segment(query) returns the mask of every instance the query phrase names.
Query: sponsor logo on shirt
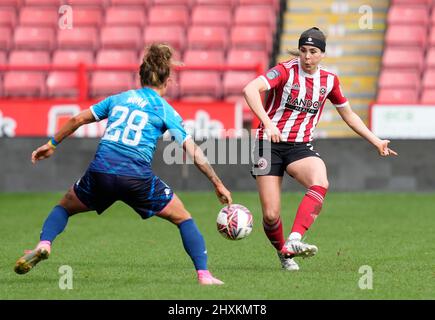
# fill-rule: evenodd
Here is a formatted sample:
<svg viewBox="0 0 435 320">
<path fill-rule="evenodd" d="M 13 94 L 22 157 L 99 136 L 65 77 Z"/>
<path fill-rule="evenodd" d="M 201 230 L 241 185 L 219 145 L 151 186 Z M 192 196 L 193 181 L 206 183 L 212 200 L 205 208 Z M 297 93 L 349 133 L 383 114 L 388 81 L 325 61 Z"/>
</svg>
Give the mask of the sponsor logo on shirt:
<svg viewBox="0 0 435 320">
<path fill-rule="evenodd" d="M 291 110 L 313 114 L 317 114 L 318 110 L 319 110 L 320 102 L 318 101 L 314 101 L 314 102 L 310 99 L 298 99 L 297 97 L 293 99 L 289 97 L 289 98 L 285 106 L 287 108 Z"/>
</svg>

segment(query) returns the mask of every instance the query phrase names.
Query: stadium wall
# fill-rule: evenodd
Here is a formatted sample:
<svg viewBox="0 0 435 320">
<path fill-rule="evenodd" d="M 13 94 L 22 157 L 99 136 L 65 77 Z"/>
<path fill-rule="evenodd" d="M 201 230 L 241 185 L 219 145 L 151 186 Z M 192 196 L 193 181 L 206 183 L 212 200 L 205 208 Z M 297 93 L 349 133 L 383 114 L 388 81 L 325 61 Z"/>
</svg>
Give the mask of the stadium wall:
<svg viewBox="0 0 435 320">
<path fill-rule="evenodd" d="M 390 146 L 400 153 L 398 158 L 380 158 L 373 147 L 361 139 L 318 139 L 314 145 L 325 161 L 328 171 L 331 191 L 435 191 L 435 140 L 394 140 Z M 64 141 L 52 158 L 34 165 L 30 161 L 31 152 L 38 146 L 45 142 L 46 138 L 0 138 L 0 192 L 55 191 L 64 191 L 82 175 L 92 159 L 99 140 L 88 138 L 72 138 Z M 168 165 L 163 162 L 163 151 L 168 142 L 160 142 L 155 155 L 153 166 L 156 173 L 176 191 L 213 190 L 208 181 L 192 164 Z M 214 165 L 215 169 L 229 188 L 234 191 L 239 190 L 255 190 L 255 180 L 251 177 L 249 164 L 231 165 Z M 288 176 L 284 181 L 283 190 L 304 190 Z"/>
</svg>

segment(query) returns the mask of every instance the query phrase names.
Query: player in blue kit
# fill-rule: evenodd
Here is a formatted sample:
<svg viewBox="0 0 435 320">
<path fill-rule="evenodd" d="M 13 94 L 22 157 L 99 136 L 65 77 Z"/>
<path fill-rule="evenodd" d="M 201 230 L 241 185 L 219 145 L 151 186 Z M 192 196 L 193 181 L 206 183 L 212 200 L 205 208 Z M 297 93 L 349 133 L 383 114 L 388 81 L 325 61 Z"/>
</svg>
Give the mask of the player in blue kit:
<svg viewBox="0 0 435 320">
<path fill-rule="evenodd" d="M 168 130 L 172 137 L 193 160 L 195 164 L 210 180 L 221 203 L 231 205 L 231 195 L 208 162 L 201 150 L 184 130 L 181 117 L 162 97 L 166 91 L 171 71 L 173 50 L 168 46 L 161 44 L 152 44 L 147 50 L 140 67 L 141 89 L 128 91 L 108 97 L 72 118 L 46 143 L 32 153 L 33 164 L 51 156 L 60 142 L 70 135 L 82 125 L 108 118 L 108 122 L 94 159 L 81 179 L 76 182 L 54 208 L 44 222 L 40 237 L 40 241 L 34 250 L 27 251 L 16 263 L 14 271 L 19 274 L 27 273 L 38 263 L 50 255 L 52 241 L 65 229 L 70 216 L 82 212 L 94 210 L 100 215 L 116 201 L 121 200 L 131 207 L 144 219 L 155 215 L 168 220 L 178 226 L 185 250 L 191 258 L 197 272 L 199 283 L 205 285 L 219 285 L 224 283 L 213 277 L 207 267 L 207 254 L 205 242 L 193 219 L 180 200 L 173 192 L 171 188 L 152 172 L 151 163 L 158 139 Z"/>
</svg>

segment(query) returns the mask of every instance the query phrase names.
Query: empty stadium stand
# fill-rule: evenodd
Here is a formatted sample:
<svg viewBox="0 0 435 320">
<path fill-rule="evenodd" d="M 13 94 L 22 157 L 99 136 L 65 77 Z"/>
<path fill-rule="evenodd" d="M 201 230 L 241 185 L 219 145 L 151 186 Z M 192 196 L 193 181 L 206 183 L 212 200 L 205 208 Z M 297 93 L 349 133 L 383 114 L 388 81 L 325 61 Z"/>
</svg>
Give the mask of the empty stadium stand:
<svg viewBox="0 0 435 320">
<path fill-rule="evenodd" d="M 154 42 L 167 42 L 177 50 L 175 57 L 183 62 L 186 68 L 193 66 L 198 67 L 234 65 L 251 67 L 251 70 L 186 70 L 173 75 L 174 86 L 169 89 L 168 96 L 173 99 L 227 99 L 241 98 L 242 86 L 257 75 L 259 64 L 263 70 L 269 66 L 273 52 L 274 34 L 277 30 L 279 0 L 256 1 L 239 0 L 1 0 L 0 8 L 0 62 L 10 66 L 52 64 L 54 70 L 32 71 L 28 82 L 16 81 L 17 76 L 23 77 L 23 71 L 0 71 L 1 96 L 13 98 L 28 95 L 38 98 L 57 97 L 73 97 L 78 94 L 79 80 L 78 73 L 70 70 L 55 70 L 62 67 L 76 67 L 81 63 L 91 66 L 87 75 L 90 97 L 98 97 L 139 85 L 137 71 L 106 69 L 125 65 L 137 65 L 140 61 L 145 46 Z M 66 4 L 72 8 L 72 28 L 59 26 L 59 7 Z M 44 59 L 16 60 L 17 51 L 37 54 L 44 53 Z M 98 67 L 107 68 L 101 71 Z"/>
<path fill-rule="evenodd" d="M 427 104 L 435 102 L 434 88 L 435 72 L 435 28 L 435 17 L 432 0 L 396 0 L 391 3 L 388 13 L 387 22 L 388 22 L 385 43 L 385 49 L 383 55 L 381 77 L 378 86 L 377 102 L 403 104 Z"/>
</svg>

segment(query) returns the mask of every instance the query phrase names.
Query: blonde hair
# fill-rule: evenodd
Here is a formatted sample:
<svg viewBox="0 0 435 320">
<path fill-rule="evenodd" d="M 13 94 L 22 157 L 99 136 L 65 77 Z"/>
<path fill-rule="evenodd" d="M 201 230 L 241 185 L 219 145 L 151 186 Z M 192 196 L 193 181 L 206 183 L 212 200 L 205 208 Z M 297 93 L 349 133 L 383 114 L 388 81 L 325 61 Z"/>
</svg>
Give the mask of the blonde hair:
<svg viewBox="0 0 435 320">
<path fill-rule="evenodd" d="M 161 87 L 166 81 L 169 77 L 171 73 L 173 50 L 169 45 L 165 44 L 153 44 L 146 48 L 142 63 L 139 70 L 140 80 L 142 86 Z"/>
</svg>

